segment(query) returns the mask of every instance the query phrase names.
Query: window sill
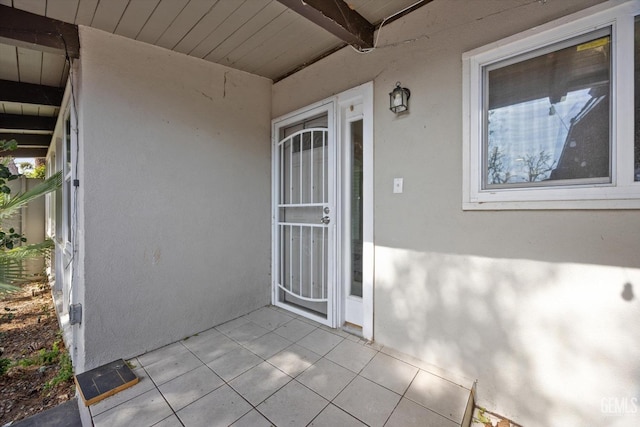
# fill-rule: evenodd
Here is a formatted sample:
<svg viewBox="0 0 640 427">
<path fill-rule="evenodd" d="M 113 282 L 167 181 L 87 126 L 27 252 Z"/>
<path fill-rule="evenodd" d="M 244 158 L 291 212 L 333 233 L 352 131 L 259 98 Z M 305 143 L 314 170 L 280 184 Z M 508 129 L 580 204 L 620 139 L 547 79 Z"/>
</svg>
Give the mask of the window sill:
<svg viewBox="0 0 640 427">
<path fill-rule="evenodd" d="M 523 210 L 549 209 L 564 210 L 573 209 L 577 210 L 584 209 L 640 209 L 640 183 L 628 188 L 604 187 L 584 189 L 543 190 L 539 192 L 528 189 L 493 191 L 483 191 L 464 199 L 462 203 L 462 210 Z"/>
</svg>

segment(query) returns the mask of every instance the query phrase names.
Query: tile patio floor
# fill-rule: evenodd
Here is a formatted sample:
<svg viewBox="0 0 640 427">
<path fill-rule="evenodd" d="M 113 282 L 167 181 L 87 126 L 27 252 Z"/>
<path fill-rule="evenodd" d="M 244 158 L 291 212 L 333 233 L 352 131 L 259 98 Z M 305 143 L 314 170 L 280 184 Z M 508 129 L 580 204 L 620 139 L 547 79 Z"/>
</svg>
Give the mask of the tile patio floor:
<svg viewBox="0 0 640 427">
<path fill-rule="evenodd" d="M 160 427 L 191 426 L 417 426 L 460 427 L 470 391 L 423 369 L 426 365 L 410 357 L 363 340 L 339 330 L 331 329 L 275 307 L 265 307 L 249 314 L 181 341 L 132 359 L 140 382 L 133 387 L 89 407 L 95 426 L 156 426 Z"/>
</svg>

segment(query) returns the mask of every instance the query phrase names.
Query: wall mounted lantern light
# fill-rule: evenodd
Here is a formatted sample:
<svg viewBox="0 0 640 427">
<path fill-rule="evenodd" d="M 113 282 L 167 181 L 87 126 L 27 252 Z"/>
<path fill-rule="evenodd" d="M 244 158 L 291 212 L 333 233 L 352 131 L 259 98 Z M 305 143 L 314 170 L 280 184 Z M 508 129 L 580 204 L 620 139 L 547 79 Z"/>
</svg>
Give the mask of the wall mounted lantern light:
<svg viewBox="0 0 640 427">
<path fill-rule="evenodd" d="M 396 114 L 408 111 L 408 100 L 410 97 L 410 90 L 406 88 L 401 87 L 400 82 L 397 82 L 395 87 L 392 92 L 389 93 L 390 99 L 390 110 Z"/>
</svg>

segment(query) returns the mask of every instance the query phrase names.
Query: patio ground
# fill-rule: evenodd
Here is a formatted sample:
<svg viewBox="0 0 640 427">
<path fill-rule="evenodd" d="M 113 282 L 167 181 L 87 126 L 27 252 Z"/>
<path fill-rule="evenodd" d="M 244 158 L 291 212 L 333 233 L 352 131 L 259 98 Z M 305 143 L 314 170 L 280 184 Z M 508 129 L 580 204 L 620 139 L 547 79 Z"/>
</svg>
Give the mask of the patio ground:
<svg viewBox="0 0 640 427">
<path fill-rule="evenodd" d="M 95 426 L 248 426 L 427 426 L 452 427 L 461 425 L 471 390 L 443 378 L 421 361 L 366 341 L 340 330 L 332 329 L 275 307 L 267 307 L 178 342 L 130 360 L 140 380 L 139 384 L 89 407 Z"/>
</svg>

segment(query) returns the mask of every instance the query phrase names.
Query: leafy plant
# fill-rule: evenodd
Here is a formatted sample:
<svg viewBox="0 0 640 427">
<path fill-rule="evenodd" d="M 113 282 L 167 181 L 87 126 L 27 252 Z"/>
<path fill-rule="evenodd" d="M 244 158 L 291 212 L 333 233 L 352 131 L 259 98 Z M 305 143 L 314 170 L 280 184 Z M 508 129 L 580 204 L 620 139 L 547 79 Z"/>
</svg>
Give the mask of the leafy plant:
<svg viewBox="0 0 640 427">
<path fill-rule="evenodd" d="M 0 358 L 0 376 L 4 375 L 12 366 L 28 367 L 33 366 L 45 366 L 58 365 L 58 374 L 44 385 L 44 390 L 50 389 L 61 383 L 69 381 L 73 378 L 73 368 L 71 358 L 66 350 L 61 349 L 61 339 L 57 339 L 52 345 L 51 349 L 41 349 L 34 357 L 27 357 L 13 362 L 9 359 L 5 358 Z"/>
<path fill-rule="evenodd" d="M 27 367 L 32 366 L 36 364 L 36 360 L 32 358 L 23 358 L 25 359 L 21 359 L 16 362 L 17 365 L 23 367 Z"/>
<path fill-rule="evenodd" d="M 0 376 L 3 376 L 7 371 L 11 364 L 11 360 L 6 358 L 0 358 Z"/>
<path fill-rule="evenodd" d="M 61 353 L 59 347 L 60 341 L 55 341 L 52 346 L 51 350 L 42 349 L 39 351 L 37 361 L 39 365 L 50 365 L 56 363 L 59 359 Z"/>
<path fill-rule="evenodd" d="M 19 244 L 27 241 L 27 239 L 21 234 L 16 233 L 14 228 L 10 228 L 7 233 L 0 228 L 0 249 L 12 249 Z"/>
<path fill-rule="evenodd" d="M 486 409 L 482 407 L 477 407 L 478 409 L 478 418 L 474 417 L 474 422 L 479 422 L 486 425 L 487 424 L 492 425 L 491 420 L 485 415 Z"/>
<path fill-rule="evenodd" d="M 7 186 L 7 182 L 17 179 L 20 176 L 12 174 L 6 163 L 8 162 L 6 161 L 0 163 L 0 192 L 4 194 L 9 194 L 12 190 Z M 13 150 L 17 148 L 17 141 L 13 140 L 0 140 L 0 151 L 8 151 Z"/>
<path fill-rule="evenodd" d="M 2 221 L 9 218 L 31 201 L 59 188 L 62 182 L 62 174 L 59 172 L 41 183 L 26 191 L 13 196 L 10 189 L 6 183 L 19 177 L 11 173 L 8 167 L 0 162 L 0 293 L 5 292 L 16 291 L 21 289 L 15 285 L 28 281 L 22 266 L 25 259 L 46 255 L 54 245 L 51 241 L 23 246 L 16 246 L 26 242 L 25 238 L 13 229 L 6 231 L 1 228 Z M 15 140 L 8 141 L 0 140 L 0 151 L 15 149 L 18 145 Z"/>
<path fill-rule="evenodd" d="M 37 166 L 31 170 L 24 174 L 28 177 L 26 178 L 45 179 L 46 177 L 46 166 L 47 165 L 44 164 Z"/>
<path fill-rule="evenodd" d="M 49 381 L 45 386 L 45 390 L 52 388 L 61 383 L 69 381 L 73 378 L 73 368 L 70 356 L 67 351 L 60 353 L 59 362 L 59 370 L 56 376 Z"/>
<path fill-rule="evenodd" d="M 26 259 L 33 258 L 47 254 L 53 246 L 52 240 L 45 240 L 45 242 L 18 247 L 11 250 L 0 250 L 0 293 L 5 292 L 10 292 L 20 290 L 20 288 L 14 285 L 23 283 L 29 280 L 25 275 L 22 262 Z"/>
</svg>

